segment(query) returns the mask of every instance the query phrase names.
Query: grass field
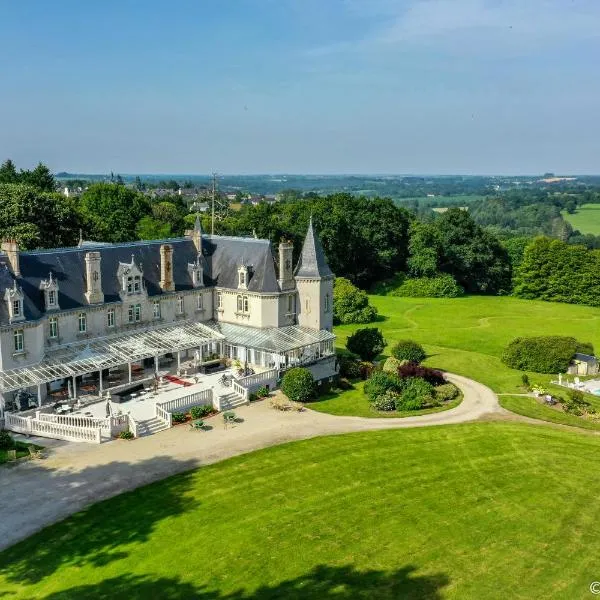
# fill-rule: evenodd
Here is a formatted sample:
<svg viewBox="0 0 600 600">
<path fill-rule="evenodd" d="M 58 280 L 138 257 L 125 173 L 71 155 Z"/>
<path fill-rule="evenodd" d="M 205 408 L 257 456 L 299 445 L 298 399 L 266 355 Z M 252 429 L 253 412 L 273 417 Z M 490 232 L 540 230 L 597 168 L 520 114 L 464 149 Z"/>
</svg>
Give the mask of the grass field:
<svg viewBox="0 0 600 600">
<path fill-rule="evenodd" d="M 571 335 L 582 341 L 591 342 L 600 350 L 600 308 L 524 300 L 508 297 L 488 297 L 476 296 L 448 299 L 406 298 L 370 296 L 371 303 L 378 308 L 382 320 L 374 325 L 381 329 L 388 344 L 383 354 L 389 353 L 390 346 L 400 339 L 411 338 L 423 344 L 429 356 L 425 362 L 429 366 L 441 368 L 478 380 L 500 394 L 521 392 L 521 372 L 506 367 L 500 359 L 503 350 L 514 337 L 541 335 Z M 347 336 L 359 326 L 335 327 L 338 346 L 345 347 Z M 546 384 L 552 377 L 547 375 L 530 374 L 531 381 Z"/>
<path fill-rule="evenodd" d="M 168 479 L 106 501 L 49 528 L 0 554 L 0 589 L 6 598 L 34 600 L 111 599 L 287 600 L 512 599 L 570 599 L 587 597 L 589 583 L 598 579 L 600 536 L 596 525 L 600 508 L 600 438 L 515 423 L 483 423 L 470 425 L 375 432 L 328 437 L 274 447 Z"/>
<path fill-rule="evenodd" d="M 585 204 L 577 208 L 576 214 L 569 214 L 565 211 L 562 212 L 564 218 L 572 225 L 574 229 L 586 234 L 600 235 L 600 204 Z"/>
<path fill-rule="evenodd" d="M 554 423 L 594 430 L 600 430 L 600 422 L 589 420 L 551 408 L 542 404 L 532 397 L 520 396 L 499 396 L 499 403 L 506 409 L 518 414 Z"/>
<path fill-rule="evenodd" d="M 522 372 L 511 369 L 502 363 L 501 356 L 506 345 L 516 336 L 555 335 L 570 335 L 581 341 L 591 342 L 600 350 L 600 308 L 525 300 L 509 297 L 490 297 L 474 296 L 450 299 L 404 298 L 385 296 L 370 296 L 370 301 L 378 308 L 381 320 L 373 325 L 381 329 L 388 344 L 383 354 L 388 354 L 392 345 L 398 340 L 409 338 L 422 343 L 429 355 L 424 364 L 459 374 L 484 383 L 497 393 L 522 393 Z M 360 390 L 353 390 L 338 397 L 335 403 L 327 402 L 316 405 L 317 410 L 339 414 L 354 414 L 365 416 L 365 396 L 359 401 Z M 554 393 L 565 394 L 565 389 L 548 383 L 557 376 L 529 373 L 530 383 L 544 385 Z M 349 334 L 360 326 L 335 327 L 338 347 L 344 347 Z M 600 412 L 600 398 L 586 394 L 587 400 Z M 583 421 L 577 417 L 573 417 L 575 423 Z"/>
</svg>

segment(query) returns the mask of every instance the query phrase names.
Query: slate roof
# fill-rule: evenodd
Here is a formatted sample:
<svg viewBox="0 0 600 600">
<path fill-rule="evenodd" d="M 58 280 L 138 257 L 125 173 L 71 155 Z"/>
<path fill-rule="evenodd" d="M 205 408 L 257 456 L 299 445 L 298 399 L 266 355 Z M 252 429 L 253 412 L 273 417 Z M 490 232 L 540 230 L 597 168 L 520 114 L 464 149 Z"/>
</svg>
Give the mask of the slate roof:
<svg viewBox="0 0 600 600">
<path fill-rule="evenodd" d="M 42 317 L 45 311 L 40 282 L 48 278 L 51 271 L 59 286 L 58 302 L 61 310 L 70 310 L 88 306 L 85 297 L 85 253 L 97 250 L 101 255 L 101 272 L 102 286 L 106 303 L 120 302 L 120 285 L 117 277 L 118 263 L 131 263 L 132 257 L 136 265 L 140 266 L 148 296 L 157 296 L 163 293 L 159 286 L 160 274 L 160 245 L 168 242 L 173 248 L 173 272 L 176 291 L 194 289 L 188 264 L 196 262 L 197 254 L 193 241 L 189 237 L 164 240 L 115 244 L 85 243 L 82 247 L 20 252 L 20 276 L 17 281 L 25 296 L 23 309 L 26 320 L 36 320 Z M 243 262 L 251 267 L 247 290 L 254 292 L 275 293 L 279 291 L 271 245 L 268 240 L 219 236 L 203 236 L 203 260 L 205 285 L 237 289 L 238 279 L 238 268 Z M 9 323 L 8 308 L 4 299 L 4 293 L 7 287 L 13 287 L 14 277 L 9 269 L 6 255 L 0 253 L 0 323 Z"/>
<path fill-rule="evenodd" d="M 303 246 L 300 258 L 295 271 L 295 277 L 310 279 L 332 277 L 333 273 L 329 267 L 318 235 L 315 233 L 311 216 L 306 237 Z"/>
</svg>

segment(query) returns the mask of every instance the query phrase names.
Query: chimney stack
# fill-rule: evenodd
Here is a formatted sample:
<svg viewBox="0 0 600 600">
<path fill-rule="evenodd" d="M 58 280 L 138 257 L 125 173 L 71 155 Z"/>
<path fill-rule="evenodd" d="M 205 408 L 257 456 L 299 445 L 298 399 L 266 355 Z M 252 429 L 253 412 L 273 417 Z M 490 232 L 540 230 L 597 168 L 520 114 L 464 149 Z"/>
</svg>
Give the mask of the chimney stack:
<svg viewBox="0 0 600 600">
<path fill-rule="evenodd" d="M 175 290 L 175 287 L 173 277 L 173 247 L 169 244 L 162 244 L 160 247 L 160 276 L 161 274 L 159 285 L 164 292 L 170 292 Z"/>
<path fill-rule="evenodd" d="M 295 281 L 293 277 L 292 263 L 293 251 L 293 244 L 288 241 L 282 240 L 279 245 L 279 274 L 278 281 L 280 288 L 282 291 L 294 289 L 295 285 Z"/>
<path fill-rule="evenodd" d="M 13 239 L 8 240 L 4 240 L 2 243 L 1 248 L 6 254 L 12 271 L 15 276 L 19 277 L 21 274 L 20 270 L 19 249 L 18 243 Z"/>
<path fill-rule="evenodd" d="M 98 304 L 104 302 L 104 295 L 102 291 L 101 278 L 101 253 L 96 251 L 97 252 L 86 252 L 85 257 L 86 285 L 86 290 L 85 295 L 86 299 L 89 304 Z"/>
</svg>

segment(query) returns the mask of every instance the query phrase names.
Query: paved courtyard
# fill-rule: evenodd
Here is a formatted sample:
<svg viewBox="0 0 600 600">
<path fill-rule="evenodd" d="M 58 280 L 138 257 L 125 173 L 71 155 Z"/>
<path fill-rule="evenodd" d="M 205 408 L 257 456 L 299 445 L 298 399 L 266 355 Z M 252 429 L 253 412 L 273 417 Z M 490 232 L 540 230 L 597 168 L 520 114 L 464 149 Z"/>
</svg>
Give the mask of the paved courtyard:
<svg viewBox="0 0 600 600">
<path fill-rule="evenodd" d="M 229 369 L 224 371 L 203 375 L 198 375 L 198 382 L 192 377 L 181 377 L 180 379 L 192 385 L 186 386 L 166 380 L 164 384 L 160 386 L 156 394 L 152 391 L 120 403 L 110 402 L 111 409 L 113 415 L 129 413 L 137 421 L 145 421 L 153 418 L 155 414 L 155 404 L 172 400 L 212 388 L 215 395 L 220 396 L 230 394 L 233 389 L 229 386 L 225 386 L 218 382 L 224 374 L 231 376 L 233 371 Z M 99 399 L 95 403 L 86 405 L 79 409 L 74 410 L 73 414 L 90 416 L 96 418 L 105 418 L 107 401 Z"/>
</svg>

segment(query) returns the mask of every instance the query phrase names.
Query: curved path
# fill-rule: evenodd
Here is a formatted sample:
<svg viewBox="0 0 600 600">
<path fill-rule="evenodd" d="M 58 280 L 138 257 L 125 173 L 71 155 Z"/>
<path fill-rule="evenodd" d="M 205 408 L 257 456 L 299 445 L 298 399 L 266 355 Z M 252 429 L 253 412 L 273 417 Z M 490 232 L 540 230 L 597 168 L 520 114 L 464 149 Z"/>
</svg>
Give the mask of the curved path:
<svg viewBox="0 0 600 600">
<path fill-rule="evenodd" d="M 337 416 L 306 410 L 300 413 L 275 411 L 262 402 L 236 409 L 236 413 L 245 422 L 225 430 L 220 419 L 207 420 L 215 425 L 211 431 L 194 431 L 185 425 L 130 442 L 119 440 L 101 445 L 56 443 L 46 460 L 24 462 L 1 470 L 0 503 L 0 549 L 7 547 L 47 525 L 57 521 L 93 503 L 182 471 L 262 448 L 290 441 L 326 435 L 373 430 L 463 423 L 489 415 L 508 414 L 498 403 L 496 395 L 484 385 L 457 375 L 447 374 L 448 379 L 460 387 L 464 395 L 462 403 L 453 409 L 428 415 L 400 418 L 371 418 Z M 49 440 L 40 440 L 45 446 Z"/>
</svg>

